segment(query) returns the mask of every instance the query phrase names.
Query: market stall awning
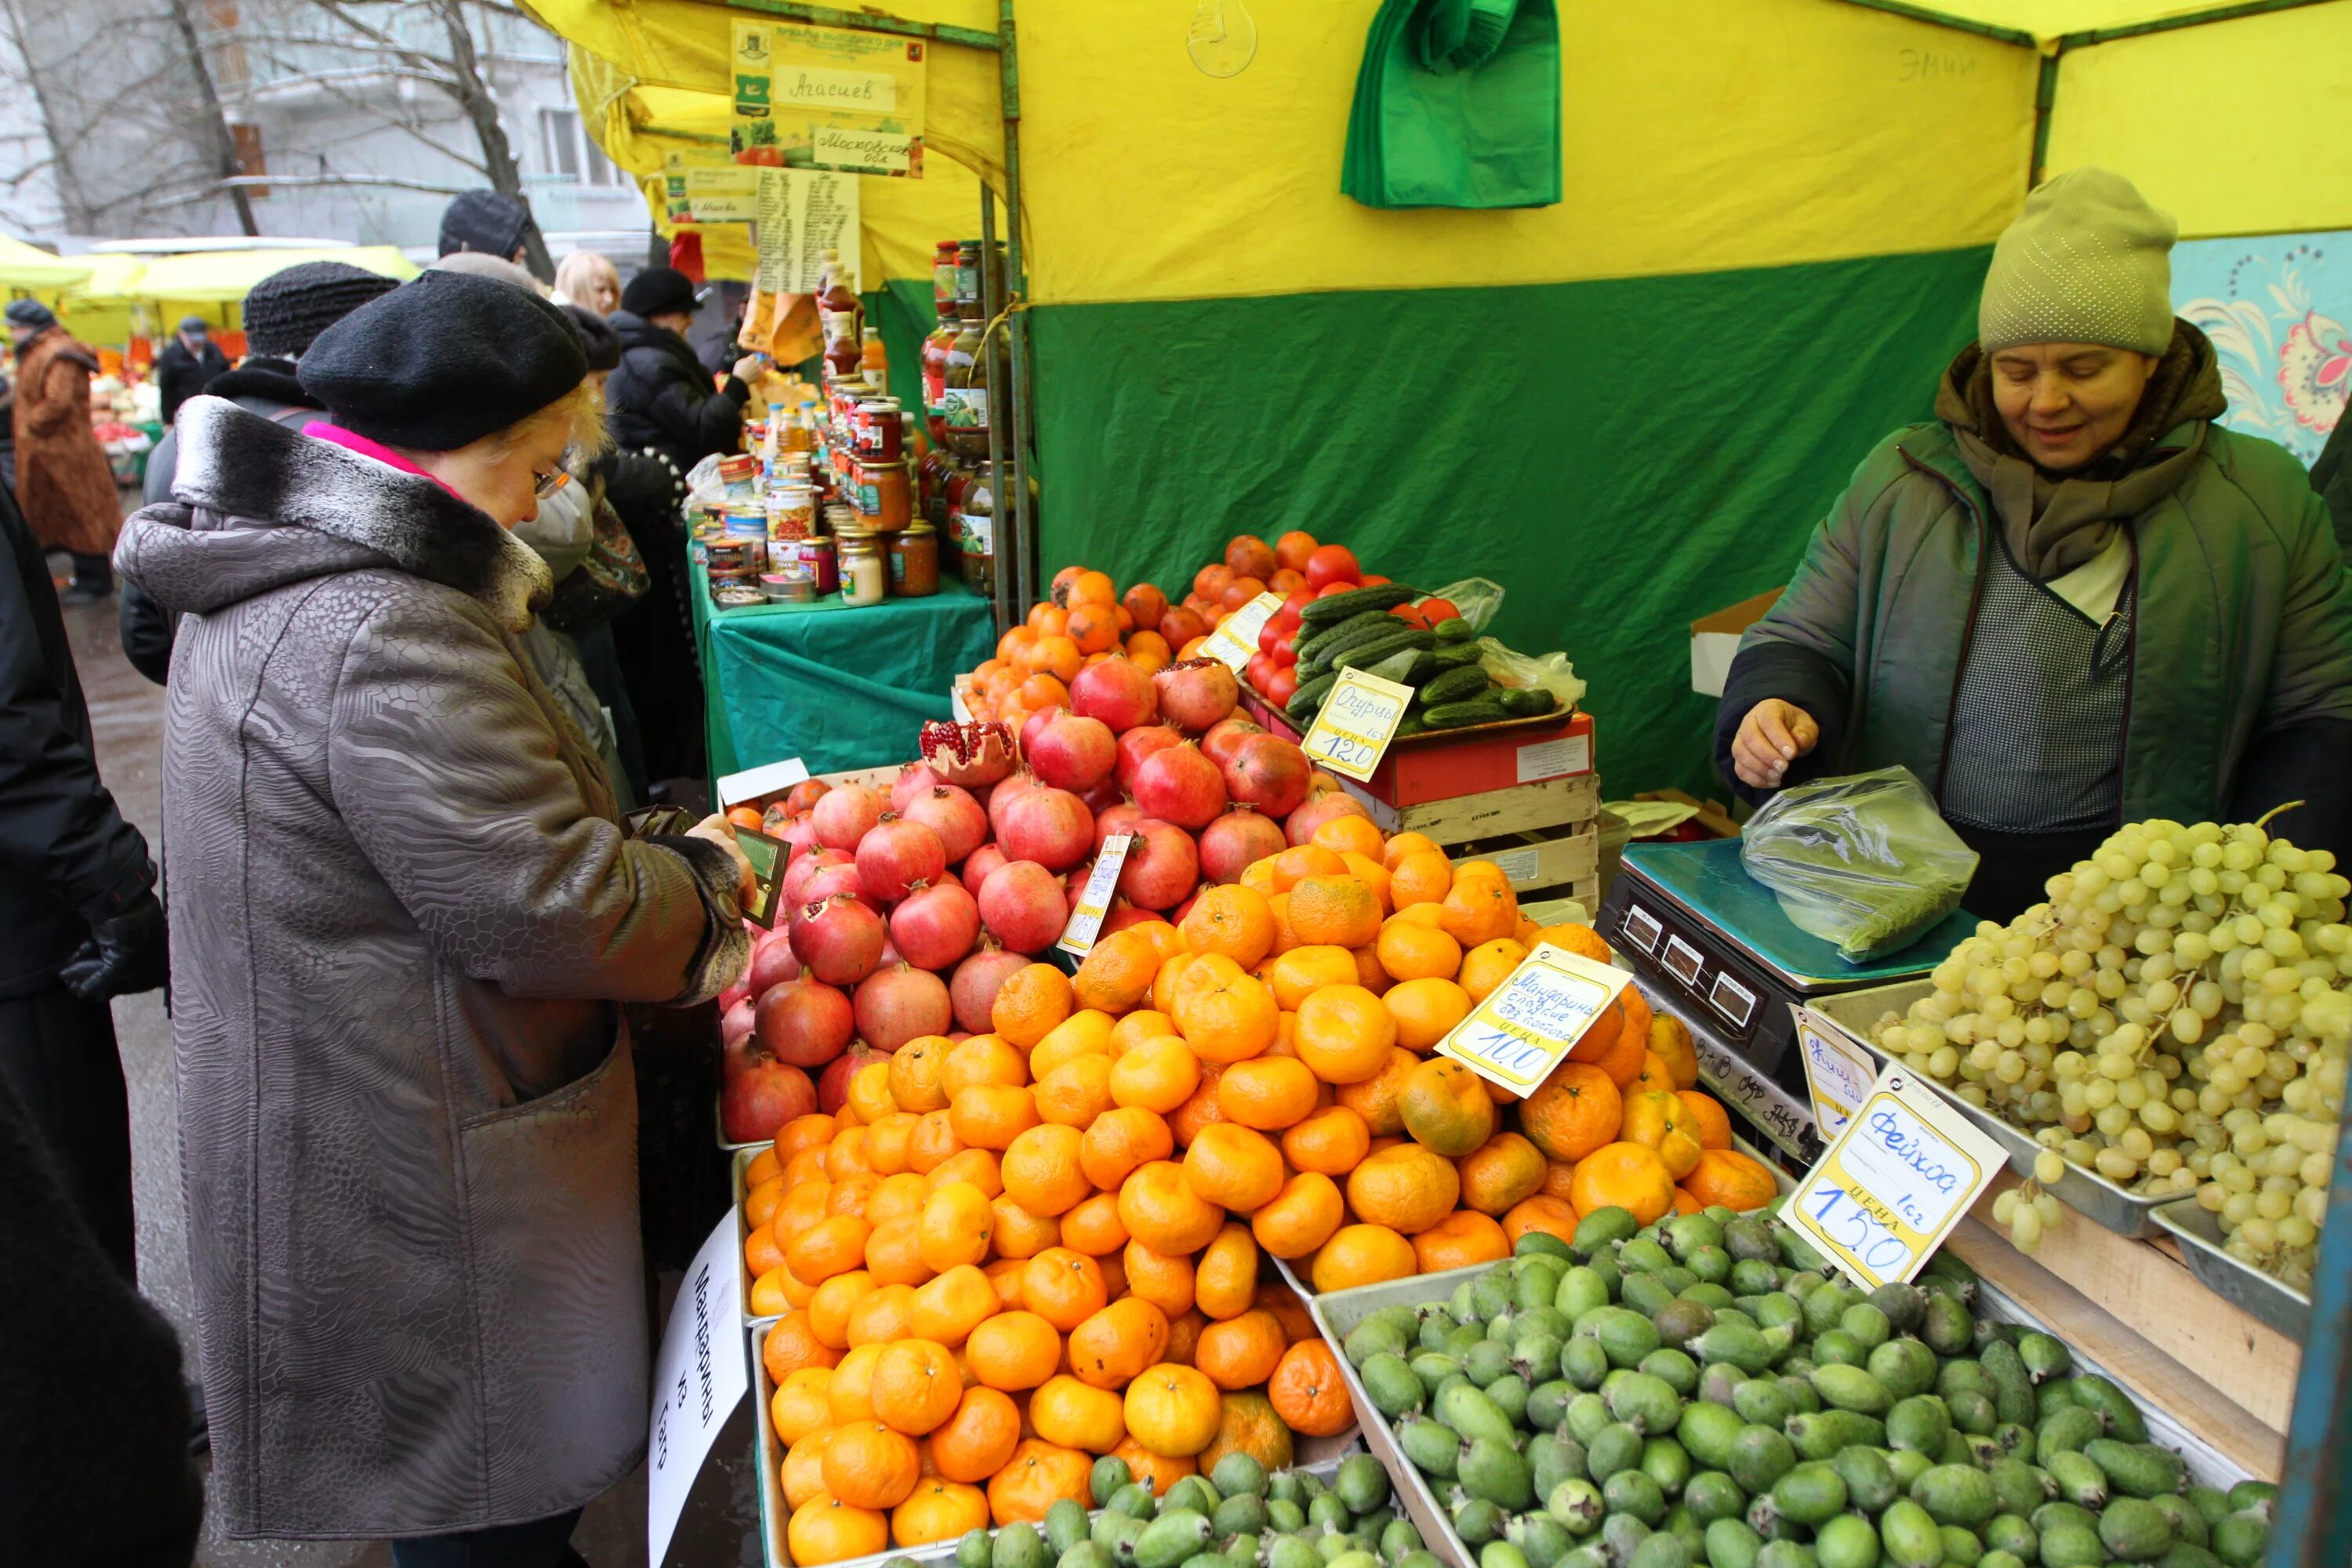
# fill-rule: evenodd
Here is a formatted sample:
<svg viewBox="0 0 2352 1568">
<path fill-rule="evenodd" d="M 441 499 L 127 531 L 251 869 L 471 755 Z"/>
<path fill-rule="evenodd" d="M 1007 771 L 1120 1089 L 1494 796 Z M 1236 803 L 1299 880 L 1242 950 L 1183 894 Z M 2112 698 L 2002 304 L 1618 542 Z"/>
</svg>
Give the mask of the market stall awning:
<svg viewBox="0 0 2352 1568">
<path fill-rule="evenodd" d="M 63 258 L 12 237 L 0 236 L 0 285 L 28 289 L 51 289 L 82 282 L 91 275 L 92 268 L 83 261 Z"/>
<path fill-rule="evenodd" d="M 313 261 L 336 261 L 402 280 L 415 277 L 419 269 L 394 246 L 372 246 L 298 250 L 278 248 L 207 252 L 121 259 L 144 261 L 136 274 L 112 283 L 113 297 L 195 301 L 236 301 L 265 278 L 290 267 Z M 80 292 L 95 293 L 93 287 Z"/>
</svg>

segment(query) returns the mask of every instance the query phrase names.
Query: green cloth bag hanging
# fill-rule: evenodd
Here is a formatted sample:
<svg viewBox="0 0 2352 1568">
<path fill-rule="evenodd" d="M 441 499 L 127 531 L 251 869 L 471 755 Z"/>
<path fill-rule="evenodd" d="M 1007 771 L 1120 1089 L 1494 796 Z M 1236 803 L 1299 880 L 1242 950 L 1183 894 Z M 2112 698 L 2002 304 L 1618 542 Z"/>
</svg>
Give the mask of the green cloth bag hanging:
<svg viewBox="0 0 2352 1568">
<path fill-rule="evenodd" d="M 1561 201 L 1560 58 L 1555 0 L 1386 0 L 1372 23 L 1354 96 L 1342 174 L 1342 192 L 1363 205 L 1382 208 L 1428 207 L 1498 208 L 1552 205 Z"/>
</svg>

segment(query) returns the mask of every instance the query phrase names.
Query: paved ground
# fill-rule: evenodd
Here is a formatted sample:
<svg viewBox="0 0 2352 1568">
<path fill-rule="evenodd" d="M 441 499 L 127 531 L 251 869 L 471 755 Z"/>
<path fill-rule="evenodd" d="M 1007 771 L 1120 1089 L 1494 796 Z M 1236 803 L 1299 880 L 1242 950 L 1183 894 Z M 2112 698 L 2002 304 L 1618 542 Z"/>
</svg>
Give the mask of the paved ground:
<svg viewBox="0 0 2352 1568">
<path fill-rule="evenodd" d="M 159 992 L 116 1001 L 114 1015 L 130 1096 L 142 1288 L 188 1337 L 192 1322 L 186 1239 L 178 1171 L 169 1028 Z M 153 840 L 160 817 L 158 779 L 164 693 L 133 671 L 121 652 L 114 600 L 67 608 L 66 616 L 94 727 L 101 773 L 125 816 Z M 197 1561 L 205 1568 L 390 1568 L 390 1549 L 378 1542 L 229 1542 L 208 1523 Z M 573 1541 L 594 1568 L 643 1568 L 646 1559 L 643 1473 L 592 1505 Z M 694 1552 L 696 1563 L 757 1563 L 760 1559 L 739 1528 L 729 1528 L 751 1503 L 746 1477 L 737 1474 L 730 1497 L 681 1524 L 681 1535 L 717 1543 Z"/>
</svg>

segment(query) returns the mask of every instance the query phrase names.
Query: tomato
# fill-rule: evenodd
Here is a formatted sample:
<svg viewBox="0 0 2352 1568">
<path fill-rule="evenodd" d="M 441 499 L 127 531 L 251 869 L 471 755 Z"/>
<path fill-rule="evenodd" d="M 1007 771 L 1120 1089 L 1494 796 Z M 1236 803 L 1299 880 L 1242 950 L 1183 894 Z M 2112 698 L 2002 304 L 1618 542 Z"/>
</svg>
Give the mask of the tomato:
<svg viewBox="0 0 2352 1568">
<path fill-rule="evenodd" d="M 1276 671 L 1261 689 L 1266 700 L 1277 706 L 1286 707 L 1297 691 L 1298 681 L 1295 668 L 1284 668 Z"/>
<path fill-rule="evenodd" d="M 1433 626 L 1441 620 L 1461 618 L 1461 612 L 1451 601 L 1434 596 L 1421 600 L 1417 607 L 1427 625 Z"/>
<path fill-rule="evenodd" d="M 1318 598 L 1326 598 L 1340 594 L 1355 591 L 1359 584 L 1349 581 L 1335 581 L 1321 587 L 1314 595 Z"/>
<path fill-rule="evenodd" d="M 1285 635 L 1277 640 L 1274 647 L 1272 657 L 1281 668 L 1292 668 L 1297 662 L 1295 648 L 1297 638 L 1295 631 Z"/>
<path fill-rule="evenodd" d="M 1305 606 L 1315 600 L 1318 595 L 1316 589 L 1302 587 L 1292 592 L 1286 600 L 1280 613 L 1291 616 L 1295 625 Z"/>
<path fill-rule="evenodd" d="M 1408 626 L 1419 629 L 1425 629 L 1428 624 L 1417 607 L 1409 604 L 1393 606 L 1390 613 Z"/>
<path fill-rule="evenodd" d="M 1285 628 L 1281 626 L 1279 616 L 1269 617 L 1262 628 L 1257 640 L 1257 646 L 1261 654 L 1271 655 Z"/>
<path fill-rule="evenodd" d="M 1378 574 L 1365 574 L 1360 581 L 1360 586 L 1370 587 L 1389 584 L 1393 580 L 1388 576 Z"/>
<path fill-rule="evenodd" d="M 1344 584 L 1349 586 L 1360 585 L 1360 569 L 1355 554 L 1344 545 L 1327 544 L 1317 547 L 1309 555 L 1304 572 L 1307 584 L 1319 592 L 1335 584 Z"/>
<path fill-rule="evenodd" d="M 1270 654 L 1261 653 L 1251 658 L 1244 668 L 1244 676 L 1247 686 L 1262 691 L 1271 679 L 1276 667 Z"/>
</svg>

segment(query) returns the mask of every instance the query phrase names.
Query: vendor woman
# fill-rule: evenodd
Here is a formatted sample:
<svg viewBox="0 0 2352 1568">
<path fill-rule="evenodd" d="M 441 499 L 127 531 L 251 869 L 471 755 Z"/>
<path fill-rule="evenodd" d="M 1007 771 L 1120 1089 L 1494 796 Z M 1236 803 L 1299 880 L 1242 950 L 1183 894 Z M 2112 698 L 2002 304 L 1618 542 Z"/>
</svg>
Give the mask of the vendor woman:
<svg viewBox="0 0 2352 1568">
<path fill-rule="evenodd" d="M 2042 898 L 2042 887 L 2127 820 L 2243 821 L 2297 799 L 2274 829 L 2303 847 L 2352 851 L 2352 587 L 2325 508 L 2299 461 L 2277 445 L 2216 424 L 2226 406 L 2213 346 L 2170 309 L 2168 254 L 2177 226 L 2115 173 L 2082 168 L 2034 189 L 1996 247 L 1980 302 L 1979 336 L 1946 371 L 1930 422 L 1896 430 L 1863 462 L 1772 610 L 1747 634 L 1727 679 L 1716 739 L 1720 767 L 1751 802 L 1806 780 L 1901 764 L 1919 778 L 1981 861 L 1964 905 L 1979 917 L 2006 921 Z"/>
</svg>

